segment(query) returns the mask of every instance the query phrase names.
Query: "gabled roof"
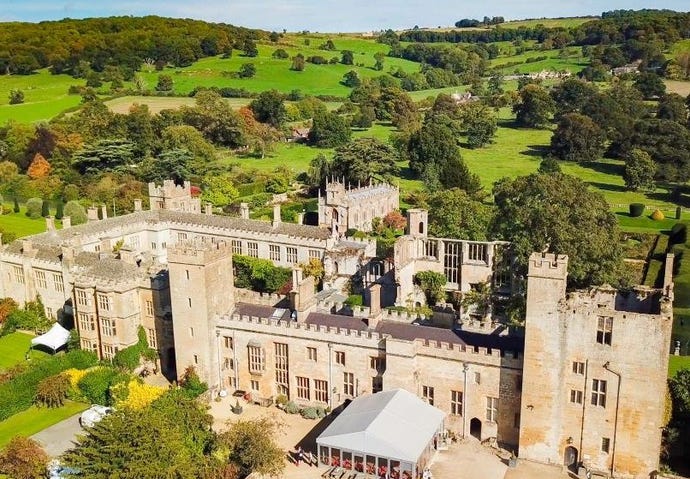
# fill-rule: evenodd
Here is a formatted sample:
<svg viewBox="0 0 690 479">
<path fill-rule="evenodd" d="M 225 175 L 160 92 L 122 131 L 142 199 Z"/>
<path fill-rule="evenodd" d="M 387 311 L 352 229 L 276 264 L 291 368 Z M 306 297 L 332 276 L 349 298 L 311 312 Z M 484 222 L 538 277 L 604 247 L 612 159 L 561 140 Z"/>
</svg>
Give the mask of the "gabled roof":
<svg viewBox="0 0 690 479">
<path fill-rule="evenodd" d="M 396 389 L 356 398 L 321 434 L 317 439 L 317 444 L 415 464 L 442 425 L 445 415 L 442 411 L 428 404 L 413 394 L 403 389 Z"/>
</svg>

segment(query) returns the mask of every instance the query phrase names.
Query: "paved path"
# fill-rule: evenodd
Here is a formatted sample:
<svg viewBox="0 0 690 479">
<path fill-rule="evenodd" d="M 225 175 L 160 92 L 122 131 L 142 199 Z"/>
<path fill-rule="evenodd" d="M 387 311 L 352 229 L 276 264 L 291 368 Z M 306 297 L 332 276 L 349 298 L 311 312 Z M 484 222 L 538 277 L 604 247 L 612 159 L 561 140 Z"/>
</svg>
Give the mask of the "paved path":
<svg viewBox="0 0 690 479">
<path fill-rule="evenodd" d="M 80 412 L 71 417 L 45 429 L 31 437 L 40 443 L 48 455 L 52 457 L 57 457 L 69 449 L 74 446 L 74 441 L 77 435 L 83 431 L 79 423 Z"/>
</svg>

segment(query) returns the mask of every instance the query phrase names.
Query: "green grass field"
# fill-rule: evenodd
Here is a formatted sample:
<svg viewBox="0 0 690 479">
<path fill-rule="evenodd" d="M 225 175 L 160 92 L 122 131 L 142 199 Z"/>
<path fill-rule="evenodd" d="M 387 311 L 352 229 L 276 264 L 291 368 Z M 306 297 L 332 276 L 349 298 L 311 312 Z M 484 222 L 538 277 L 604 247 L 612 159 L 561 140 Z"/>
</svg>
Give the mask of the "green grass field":
<svg viewBox="0 0 690 479">
<path fill-rule="evenodd" d="M 19 435 L 28 437 L 87 409 L 88 405 L 83 403 L 68 401 L 61 407 L 57 408 L 40 408 L 33 405 L 28 409 L 12 416 L 4 421 L 0 422 L 0 449 L 6 445 L 12 438 Z"/>
<path fill-rule="evenodd" d="M 677 356 L 671 355 L 669 359 L 669 377 L 673 377 L 682 369 L 690 369 L 690 356 Z"/>
<path fill-rule="evenodd" d="M 47 70 L 41 70 L 33 75 L 0 75 L 0 124 L 4 123 L 9 120 L 13 120 L 21 122 L 30 122 L 47 121 L 66 109 L 78 105 L 81 100 L 80 95 L 68 95 L 68 88 L 72 85 L 82 85 L 84 80 L 73 78 L 67 75 L 53 75 Z M 17 105 L 9 105 L 9 92 L 13 89 L 21 89 L 25 95 L 25 103 Z"/>
<path fill-rule="evenodd" d="M 571 17 L 567 18 L 546 18 L 538 19 L 518 20 L 506 22 L 500 25 L 501 28 L 509 28 L 534 27 L 538 25 L 542 25 L 547 28 L 570 28 L 578 26 L 591 21 L 596 21 L 600 19 L 597 17 Z"/>
<path fill-rule="evenodd" d="M 12 212 L 13 205 L 7 202 L 4 206 L 4 211 L 10 211 L 10 213 L 0 215 L 0 232 L 9 233 L 13 233 L 20 237 L 43 232 L 46 230 L 45 218 L 32 219 L 25 216 L 25 210 L 23 206 L 20 207 L 20 212 L 16 213 Z M 56 220 L 56 227 L 61 228 L 60 222 Z"/>
<path fill-rule="evenodd" d="M 34 336 L 19 332 L 15 332 L 0 338 L 0 351 L 3 351 L 0 355 L 0 371 L 5 370 L 21 362 L 25 361 L 25 354 L 29 349 L 31 340 Z M 31 359 L 39 358 L 48 354 L 37 350 L 31 350 L 30 355 Z"/>
</svg>

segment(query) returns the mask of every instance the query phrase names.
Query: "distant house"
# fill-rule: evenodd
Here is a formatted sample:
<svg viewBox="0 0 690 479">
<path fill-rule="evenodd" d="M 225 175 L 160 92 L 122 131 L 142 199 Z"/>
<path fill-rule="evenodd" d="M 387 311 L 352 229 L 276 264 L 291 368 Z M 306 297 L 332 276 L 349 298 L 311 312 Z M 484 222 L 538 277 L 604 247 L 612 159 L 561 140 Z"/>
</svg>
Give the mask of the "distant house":
<svg viewBox="0 0 690 479">
<path fill-rule="evenodd" d="M 456 92 L 456 93 L 451 94 L 451 98 L 455 101 L 456 104 L 463 104 L 471 102 L 478 101 L 480 97 L 474 96 L 470 92 L 460 93 Z"/>
<path fill-rule="evenodd" d="M 639 73 L 639 67 L 642 61 L 638 60 L 637 61 L 623 66 L 614 68 L 610 70 L 610 73 L 615 76 L 618 76 L 626 74 L 635 74 Z"/>
<path fill-rule="evenodd" d="M 310 131 L 310 127 L 303 127 L 299 128 L 292 128 L 292 136 L 288 140 L 288 141 L 300 143 L 301 142 L 306 142 L 308 138 L 308 135 Z"/>
</svg>

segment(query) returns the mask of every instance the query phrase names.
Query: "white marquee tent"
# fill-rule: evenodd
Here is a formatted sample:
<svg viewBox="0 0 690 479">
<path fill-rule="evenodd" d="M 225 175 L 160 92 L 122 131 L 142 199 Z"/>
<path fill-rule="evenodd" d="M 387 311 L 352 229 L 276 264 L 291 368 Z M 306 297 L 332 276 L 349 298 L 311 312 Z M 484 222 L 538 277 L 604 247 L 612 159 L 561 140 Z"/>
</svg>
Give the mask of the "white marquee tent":
<svg viewBox="0 0 690 479">
<path fill-rule="evenodd" d="M 43 345 L 55 351 L 66 344 L 67 344 L 70 335 L 69 331 L 56 322 L 49 331 L 42 335 L 34 338 L 31 341 L 31 347 L 38 345 Z"/>
<path fill-rule="evenodd" d="M 396 389 L 357 398 L 316 438 L 322 464 L 381 475 L 381 471 L 390 472 L 390 477 L 409 478 L 417 477 L 432 455 L 437 434 L 443 432 L 445 413 L 422 400 L 415 395 L 403 389 Z"/>
</svg>

